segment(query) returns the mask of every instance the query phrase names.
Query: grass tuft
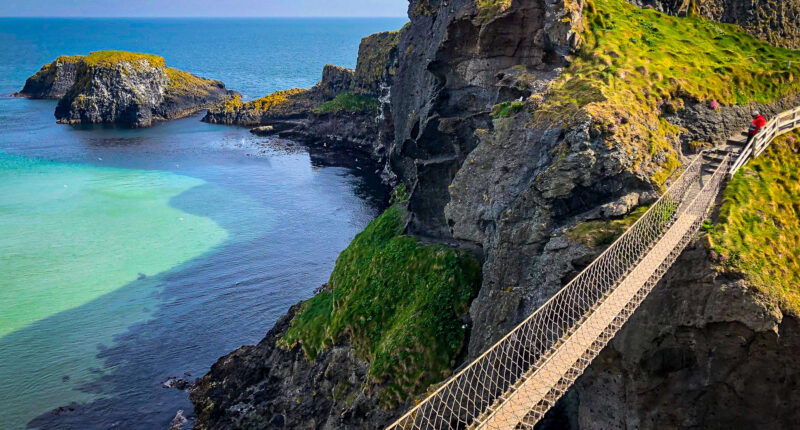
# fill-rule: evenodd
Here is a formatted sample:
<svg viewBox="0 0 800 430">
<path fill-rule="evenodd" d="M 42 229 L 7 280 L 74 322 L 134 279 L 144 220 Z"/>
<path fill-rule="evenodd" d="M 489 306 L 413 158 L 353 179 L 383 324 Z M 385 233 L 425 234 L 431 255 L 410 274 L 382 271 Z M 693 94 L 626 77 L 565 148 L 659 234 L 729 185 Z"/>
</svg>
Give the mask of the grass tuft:
<svg viewBox="0 0 800 430">
<path fill-rule="evenodd" d="M 640 218 L 646 213 L 650 206 L 640 206 L 628 215 L 619 219 L 607 221 L 589 221 L 578 224 L 567 233 L 569 238 L 574 241 L 579 242 L 589 247 L 595 247 L 609 245 L 617 239 L 635 223 Z"/>
<path fill-rule="evenodd" d="M 337 113 L 345 111 L 348 112 L 376 112 L 380 104 L 378 100 L 371 97 L 353 94 L 348 92 L 341 92 L 333 99 L 325 102 L 321 105 L 313 110 L 316 113 Z"/>
<path fill-rule="evenodd" d="M 591 116 L 611 144 L 624 150 L 630 155 L 635 167 L 657 164 L 658 169 L 649 173 L 653 182 L 661 186 L 680 166 L 674 144 L 681 131 L 662 116 L 681 111 L 686 101 L 704 101 L 727 105 L 772 102 L 782 97 L 800 92 L 800 52 L 774 47 L 745 33 L 737 26 L 717 23 L 691 16 L 674 17 L 649 9 L 641 9 L 622 0 L 589 0 L 583 10 L 587 30 L 583 34 L 584 43 L 580 54 L 547 91 L 546 98 L 534 114 L 532 123 L 540 125 L 562 124 L 576 117 Z"/>
<path fill-rule="evenodd" d="M 405 210 L 402 204 L 394 204 L 359 234 L 339 257 L 328 284 L 329 288 L 306 302 L 279 343 L 288 347 L 299 343 L 310 359 L 348 336 L 358 356 L 370 363 L 369 382 L 380 387 L 379 397 L 383 405 L 396 405 L 424 391 L 426 387 L 447 377 L 465 346 L 466 330 L 461 317 L 467 314 L 469 304 L 480 285 L 480 266 L 471 253 L 440 246 L 420 244 L 417 239 L 402 234 Z"/>
<path fill-rule="evenodd" d="M 713 226 L 711 235 L 712 247 L 723 266 L 744 273 L 757 288 L 779 300 L 783 310 L 796 315 L 800 314 L 800 131 L 777 139 L 763 155 L 744 166 L 729 183 L 724 193 L 718 225 Z"/>
</svg>

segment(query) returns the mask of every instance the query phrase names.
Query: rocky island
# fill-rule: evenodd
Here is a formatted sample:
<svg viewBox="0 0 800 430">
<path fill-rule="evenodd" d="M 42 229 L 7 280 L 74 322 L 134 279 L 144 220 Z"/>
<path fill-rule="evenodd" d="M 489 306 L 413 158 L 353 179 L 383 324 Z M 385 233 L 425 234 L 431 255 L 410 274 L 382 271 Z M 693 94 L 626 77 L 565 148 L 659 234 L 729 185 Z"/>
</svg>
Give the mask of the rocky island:
<svg viewBox="0 0 800 430">
<path fill-rule="evenodd" d="M 232 99 L 237 93 L 226 89 L 222 82 L 198 77 L 190 73 L 166 66 L 164 59 L 160 56 L 119 51 L 98 51 L 85 56 L 62 56 L 44 66 L 26 81 L 24 88 L 14 95 L 38 99 L 58 99 L 55 116 L 59 123 L 70 124 L 112 123 L 133 127 L 146 127 L 157 121 L 186 117 L 225 101 Z"/>
<path fill-rule="evenodd" d="M 364 39 L 355 72 L 329 66 L 314 89 L 284 91 L 246 104 L 237 98 L 209 112 L 206 121 L 266 127 L 259 130 L 336 146 L 359 146 L 381 164 L 388 182 L 397 183 L 392 207 L 368 226 L 340 256 L 328 283 L 311 300 L 293 306 L 258 345 L 242 347 L 219 360 L 191 391 L 199 429 L 270 428 L 383 428 L 468 360 L 475 358 L 549 299 L 631 226 L 700 149 L 724 143 L 732 131 L 746 127 L 753 109 L 772 115 L 800 104 L 800 58 L 798 28 L 799 1 L 755 1 L 757 12 L 734 0 L 671 1 L 647 0 L 410 0 L 410 24 L 400 31 Z M 799 133 L 776 141 L 772 149 L 733 178 L 699 238 L 683 253 L 630 320 L 543 421 L 541 429 L 797 428 L 800 389 L 800 310 L 796 240 L 798 230 L 797 157 Z"/>
</svg>

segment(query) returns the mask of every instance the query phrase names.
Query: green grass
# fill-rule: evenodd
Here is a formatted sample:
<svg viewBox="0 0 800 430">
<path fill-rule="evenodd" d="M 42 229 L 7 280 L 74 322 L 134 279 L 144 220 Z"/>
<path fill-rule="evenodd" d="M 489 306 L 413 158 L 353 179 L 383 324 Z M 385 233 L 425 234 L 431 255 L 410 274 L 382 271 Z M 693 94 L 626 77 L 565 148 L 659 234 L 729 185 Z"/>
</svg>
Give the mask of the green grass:
<svg viewBox="0 0 800 430">
<path fill-rule="evenodd" d="M 592 247 L 610 245 L 638 220 L 650 208 L 647 206 L 640 206 L 628 215 L 620 219 L 605 221 L 590 221 L 581 223 L 572 228 L 568 233 L 568 237 L 572 240 L 582 243 L 587 246 Z"/>
<path fill-rule="evenodd" d="M 523 102 L 515 101 L 511 102 L 503 102 L 498 104 L 494 106 L 491 116 L 493 119 L 506 118 L 523 110 L 525 106 Z"/>
<path fill-rule="evenodd" d="M 328 284 L 329 288 L 305 303 L 280 343 L 286 347 L 300 343 L 311 360 L 322 351 L 348 337 L 358 356 L 370 363 L 369 383 L 379 388 L 379 398 L 384 405 L 395 405 L 424 391 L 426 387 L 447 377 L 465 346 L 466 330 L 460 318 L 467 314 L 469 305 L 480 284 L 480 266 L 471 253 L 440 246 L 420 244 L 417 239 L 402 234 L 405 210 L 401 204 L 395 204 L 359 234 L 339 257 Z"/>
<path fill-rule="evenodd" d="M 744 273 L 756 287 L 779 300 L 783 310 L 800 316 L 800 154 L 800 131 L 790 135 L 778 138 L 762 156 L 750 162 L 740 170 L 730 182 L 725 191 L 718 224 L 712 228 L 711 239 L 713 249 L 724 266 Z"/>
<path fill-rule="evenodd" d="M 342 92 L 333 99 L 325 102 L 313 111 L 316 113 L 338 113 L 343 111 L 350 112 L 376 112 L 380 104 L 378 100 L 371 97 L 353 94 L 348 92 Z"/>
<path fill-rule="evenodd" d="M 130 52 L 126 51 L 108 51 L 99 51 L 93 52 L 89 55 L 82 58 L 83 62 L 89 66 L 107 67 L 115 65 L 122 62 L 135 63 L 142 61 L 148 62 L 151 67 L 165 67 L 165 62 L 164 58 L 156 55 Z"/>
<path fill-rule="evenodd" d="M 753 102 L 768 103 L 784 96 L 800 92 L 800 52 L 774 47 L 747 34 L 737 26 L 721 24 L 694 17 L 674 17 L 649 9 L 638 8 L 622 0 L 590 0 L 582 10 L 587 24 L 583 34 L 584 44 L 580 54 L 547 92 L 545 102 L 535 111 L 533 124 L 548 125 L 567 123 L 573 118 L 589 114 L 594 120 L 597 128 L 607 136 L 609 145 L 620 147 L 630 154 L 636 167 L 643 166 L 651 169 L 650 176 L 656 184 L 662 185 L 679 167 L 676 151 L 669 142 L 677 142 L 680 129 L 664 120 L 662 114 L 681 111 L 686 101 L 717 101 L 723 105 L 746 104 Z M 647 167 L 659 160 L 658 167 Z"/>
</svg>

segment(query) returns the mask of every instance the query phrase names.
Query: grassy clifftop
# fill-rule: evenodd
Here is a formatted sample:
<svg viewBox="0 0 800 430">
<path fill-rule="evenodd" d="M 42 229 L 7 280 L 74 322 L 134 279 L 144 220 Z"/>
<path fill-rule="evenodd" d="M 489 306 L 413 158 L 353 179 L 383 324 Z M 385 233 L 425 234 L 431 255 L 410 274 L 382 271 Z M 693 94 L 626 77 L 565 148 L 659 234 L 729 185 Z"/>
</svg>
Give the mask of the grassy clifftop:
<svg viewBox="0 0 800 430">
<path fill-rule="evenodd" d="M 755 286 L 770 295 L 779 299 L 785 311 L 800 315 L 800 131 L 777 139 L 763 155 L 744 166 L 730 182 L 725 191 L 718 224 L 711 235 L 714 252 L 723 265 L 744 273 Z"/>
<path fill-rule="evenodd" d="M 327 289 L 305 303 L 281 343 L 287 347 L 299 343 L 312 360 L 321 351 L 348 337 L 359 357 L 370 362 L 369 382 L 382 386 L 379 396 L 383 404 L 395 404 L 423 391 L 429 385 L 445 378 L 456 364 L 454 360 L 464 347 L 466 330 L 460 317 L 467 313 L 469 304 L 480 283 L 480 266 L 471 254 L 440 246 L 422 245 L 414 238 L 401 235 L 405 209 L 397 203 L 370 224 L 339 256 Z"/>
<path fill-rule="evenodd" d="M 565 72 L 547 91 L 533 118 L 534 123 L 543 124 L 559 123 L 573 117 L 588 114 L 595 120 L 597 127 L 610 136 L 608 144 L 620 146 L 629 152 L 637 164 L 650 163 L 654 159 L 662 160 L 660 169 L 651 173 L 655 183 L 662 184 L 679 166 L 676 152 L 669 143 L 677 141 L 680 130 L 666 121 L 661 115 L 680 111 L 686 102 L 717 102 L 723 105 L 746 104 L 753 102 L 771 102 L 783 96 L 800 92 L 800 52 L 774 47 L 747 34 L 736 26 L 716 23 L 695 17 L 674 17 L 649 9 L 638 8 L 622 0 L 589 0 L 583 10 L 587 30 L 583 33 L 584 45 L 580 54 Z"/>
<path fill-rule="evenodd" d="M 87 65 L 93 67 L 112 67 L 120 63 L 129 63 L 133 64 L 141 62 L 147 62 L 152 67 L 165 67 L 165 62 L 164 58 L 156 55 L 137 53 L 125 51 L 98 51 L 90 53 L 88 56 L 78 56 L 81 61 Z"/>
</svg>

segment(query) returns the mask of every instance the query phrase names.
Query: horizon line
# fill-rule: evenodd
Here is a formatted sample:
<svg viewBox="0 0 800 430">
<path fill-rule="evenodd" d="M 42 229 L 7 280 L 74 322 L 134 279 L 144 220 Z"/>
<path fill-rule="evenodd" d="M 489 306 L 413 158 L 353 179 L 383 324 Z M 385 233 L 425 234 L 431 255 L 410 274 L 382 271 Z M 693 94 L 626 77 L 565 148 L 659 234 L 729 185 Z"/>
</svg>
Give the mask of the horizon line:
<svg viewBox="0 0 800 430">
<path fill-rule="evenodd" d="M 368 16 L 304 16 L 276 15 L 268 16 L 263 16 L 0 16 L 0 19 L 17 19 L 21 18 L 28 19 L 50 19 L 54 18 L 69 19 L 195 19 L 199 18 L 210 19 L 254 19 L 275 18 L 298 19 L 324 19 L 328 18 L 333 19 L 349 18 L 354 19 L 396 18 L 403 18 L 408 19 L 407 15 L 390 15 Z"/>
</svg>

